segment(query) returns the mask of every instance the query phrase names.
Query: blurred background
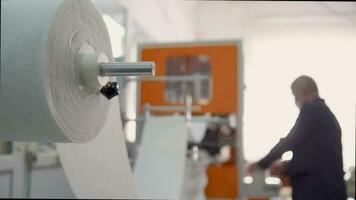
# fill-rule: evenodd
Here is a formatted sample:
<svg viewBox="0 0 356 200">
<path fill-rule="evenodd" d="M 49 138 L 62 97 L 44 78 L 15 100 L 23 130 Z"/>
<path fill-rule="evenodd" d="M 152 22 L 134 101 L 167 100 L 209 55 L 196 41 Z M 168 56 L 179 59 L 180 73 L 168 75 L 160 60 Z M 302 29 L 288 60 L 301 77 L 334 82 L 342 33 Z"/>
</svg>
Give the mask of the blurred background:
<svg viewBox="0 0 356 200">
<path fill-rule="evenodd" d="M 355 160 L 355 130 L 356 88 L 355 69 L 356 63 L 354 56 L 356 49 L 356 26 L 355 22 L 356 6 L 354 2 L 244 2 L 222 1 L 153 1 L 93 1 L 98 4 L 108 13 L 104 15 L 112 41 L 113 52 L 116 57 L 124 56 L 128 59 L 137 60 L 137 50 L 134 46 L 140 43 L 153 43 L 243 39 L 245 94 L 244 124 L 246 157 L 249 160 L 256 160 L 260 158 L 282 137 L 286 135 L 293 124 L 298 113 L 290 89 L 290 84 L 297 76 L 305 74 L 313 77 L 319 86 L 320 94 L 330 106 L 339 120 L 343 129 L 344 162 L 346 167 L 354 166 Z M 111 3 L 120 8 L 120 13 Z"/>
<path fill-rule="evenodd" d="M 356 120 L 356 2 L 263 2 L 148 0 L 92 0 L 94 4 L 102 14 L 110 36 L 114 58 L 119 61 L 155 60 L 157 67 L 157 80 L 140 80 L 134 77 L 119 78 L 121 118 L 123 122 L 128 153 L 133 166 L 137 157 L 144 124 L 141 120 L 148 108 L 152 115 L 167 116 L 179 113 L 187 116 L 187 104 L 191 109 L 191 119 L 203 122 L 204 125 L 193 125 L 201 131 L 200 139 L 189 139 L 187 150 L 187 166 L 196 160 L 201 163 L 199 170 L 189 172 L 197 175 L 198 183 L 189 178 L 185 178 L 185 186 L 200 185 L 194 192 L 183 188 L 181 199 L 237 199 L 241 192 L 253 199 L 289 199 L 290 194 L 288 181 L 268 175 L 259 183 L 244 175 L 243 169 L 247 163 L 258 161 L 283 137 L 287 134 L 297 118 L 299 111 L 295 104 L 290 85 L 294 79 L 301 75 L 308 75 L 314 78 L 319 87 L 320 95 L 335 114 L 342 128 L 342 138 L 345 179 L 348 183 L 349 199 L 354 199 L 355 138 Z M 32 163 L 32 179 L 20 179 L 29 181 L 29 189 L 24 197 L 75 197 L 61 169 L 58 159 L 54 159 L 52 168 Z M 0 167 L 0 197 L 11 197 L 16 190 L 9 177 Z M 28 152 L 35 156 L 39 152 L 56 155 L 55 150 L 52 144 L 31 143 Z M 0 166 L 7 162 L 2 160 L 11 150 L 13 143 L 3 142 L 1 147 L 4 155 L 0 155 Z M 282 156 L 287 160 L 292 157 L 291 152 Z M 182 106 L 177 110 L 171 108 L 178 105 Z M 235 177 L 232 181 L 225 176 Z M 193 157 L 199 154 L 199 160 Z M 160 88 L 154 91 L 152 87 Z M 160 100 L 154 96 L 161 96 Z"/>
</svg>

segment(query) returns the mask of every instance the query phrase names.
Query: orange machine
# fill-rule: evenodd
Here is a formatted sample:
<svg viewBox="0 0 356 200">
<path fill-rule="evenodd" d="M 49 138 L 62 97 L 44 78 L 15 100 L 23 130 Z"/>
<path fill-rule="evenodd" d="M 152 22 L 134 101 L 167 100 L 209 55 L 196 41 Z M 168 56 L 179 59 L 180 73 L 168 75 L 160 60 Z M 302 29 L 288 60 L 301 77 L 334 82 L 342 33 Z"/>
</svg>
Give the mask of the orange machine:
<svg viewBox="0 0 356 200">
<path fill-rule="evenodd" d="M 227 116 L 233 114 L 239 115 L 239 109 L 241 107 L 239 99 L 242 99 L 240 91 L 242 80 L 239 80 L 240 63 L 241 48 L 240 43 L 232 42 L 214 43 L 167 44 L 147 45 L 140 47 L 140 57 L 141 61 L 154 61 L 156 64 L 156 77 L 178 77 L 178 80 L 184 80 L 180 77 L 192 76 L 198 71 L 203 73 L 198 77 L 208 76 L 210 81 L 204 82 L 200 85 L 202 92 L 199 97 L 193 98 L 193 105 L 200 106 L 201 110 L 191 113 L 197 115 L 209 113 L 215 116 Z M 238 195 L 238 179 L 237 164 L 234 153 L 231 161 L 220 165 L 210 165 L 207 170 L 208 180 L 208 184 L 205 190 L 207 198 L 219 198 L 236 199 Z M 181 99 L 182 92 L 175 83 L 169 83 L 165 81 L 160 81 L 142 80 L 140 86 L 140 103 L 141 113 L 144 109 L 144 105 L 148 104 L 156 106 L 171 106 L 184 105 Z M 156 115 L 169 114 L 173 113 L 168 111 L 150 111 Z M 191 83 L 187 82 L 185 89 L 192 91 Z M 233 146 L 236 143 L 232 142 Z"/>
<path fill-rule="evenodd" d="M 167 76 L 167 62 L 170 58 L 185 57 L 192 57 L 202 55 L 207 56 L 210 62 L 211 77 L 212 83 L 211 87 L 212 93 L 211 97 L 207 103 L 201 104 L 201 111 L 194 114 L 211 113 L 221 115 L 227 115 L 237 112 L 237 106 L 238 102 L 237 98 L 238 94 L 238 87 L 237 72 L 239 67 L 238 60 L 238 52 L 239 50 L 236 45 L 230 44 L 223 45 L 218 44 L 216 45 L 200 45 L 180 46 L 154 47 L 150 48 L 148 47 L 142 48 L 140 57 L 142 61 L 154 61 L 156 64 L 156 76 Z M 152 105 L 184 105 L 183 103 L 175 102 L 168 102 L 165 98 L 166 82 L 160 82 L 142 81 L 140 93 L 141 103 L 141 110 L 146 102 Z"/>
<path fill-rule="evenodd" d="M 238 174 L 236 162 L 236 148 L 232 148 L 231 159 L 228 161 L 219 165 L 210 165 L 207 170 L 208 179 L 208 183 L 205 189 L 205 193 L 207 197 L 216 198 L 236 199 L 238 195 Z"/>
</svg>

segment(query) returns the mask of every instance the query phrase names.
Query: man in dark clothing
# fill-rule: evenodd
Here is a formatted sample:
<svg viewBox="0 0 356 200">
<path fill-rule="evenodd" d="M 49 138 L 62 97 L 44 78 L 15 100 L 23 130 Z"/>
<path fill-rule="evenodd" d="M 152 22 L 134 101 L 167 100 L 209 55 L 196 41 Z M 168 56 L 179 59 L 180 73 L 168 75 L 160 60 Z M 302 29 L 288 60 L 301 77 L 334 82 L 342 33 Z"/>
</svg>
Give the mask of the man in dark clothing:
<svg viewBox="0 0 356 200">
<path fill-rule="evenodd" d="M 264 169 L 271 167 L 278 168 L 285 174 L 290 177 L 293 190 L 293 200 L 346 200 L 346 188 L 344 180 L 341 137 L 341 129 L 336 118 L 325 103 L 319 96 L 317 86 L 313 79 L 307 76 L 301 76 L 293 82 L 291 88 L 295 99 L 296 105 L 300 108 L 300 112 L 295 124 L 287 136 L 279 141 L 263 159 L 256 163 L 250 165 L 247 169 L 247 173 L 250 173 L 258 167 Z M 293 157 L 290 161 L 277 164 L 273 163 L 281 157 L 285 151 L 293 151 Z"/>
</svg>

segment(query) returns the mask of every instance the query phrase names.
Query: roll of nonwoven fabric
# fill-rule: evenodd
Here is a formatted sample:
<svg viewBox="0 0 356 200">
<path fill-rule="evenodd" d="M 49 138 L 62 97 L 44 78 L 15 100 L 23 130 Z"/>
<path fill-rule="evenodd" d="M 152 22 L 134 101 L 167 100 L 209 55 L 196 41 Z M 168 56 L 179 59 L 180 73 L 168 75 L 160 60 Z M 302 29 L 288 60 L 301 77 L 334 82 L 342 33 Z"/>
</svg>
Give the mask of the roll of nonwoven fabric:
<svg viewBox="0 0 356 200">
<path fill-rule="evenodd" d="M 87 142 L 95 138 L 102 128 L 107 116 L 109 102 L 99 92 L 89 93 L 82 89 L 78 81 L 75 65 L 79 53 L 91 53 L 104 54 L 108 61 L 113 61 L 110 42 L 106 27 L 100 14 L 89 0 L 58 0 L 54 1 L 44 0 L 38 0 L 29 2 L 20 0 L 1 1 L 1 42 L 0 107 L 0 140 L 55 142 L 74 142 L 78 143 Z"/>
</svg>

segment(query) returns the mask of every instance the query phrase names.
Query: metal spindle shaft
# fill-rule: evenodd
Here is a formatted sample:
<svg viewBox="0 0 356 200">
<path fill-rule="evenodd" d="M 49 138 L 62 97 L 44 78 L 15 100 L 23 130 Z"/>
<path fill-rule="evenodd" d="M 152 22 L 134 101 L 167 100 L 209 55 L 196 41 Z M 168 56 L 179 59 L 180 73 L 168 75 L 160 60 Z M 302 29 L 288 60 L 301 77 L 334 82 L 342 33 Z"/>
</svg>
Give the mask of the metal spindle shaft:
<svg viewBox="0 0 356 200">
<path fill-rule="evenodd" d="M 154 76 L 155 74 L 155 66 L 154 62 L 117 62 L 115 63 L 101 63 L 100 66 L 100 75 L 103 76 L 135 76 L 150 75 Z"/>
</svg>

